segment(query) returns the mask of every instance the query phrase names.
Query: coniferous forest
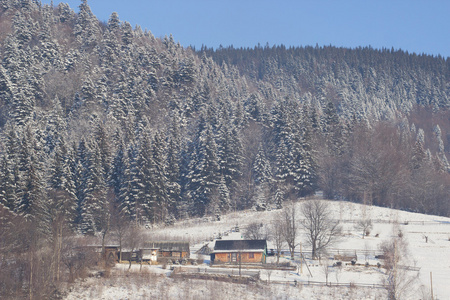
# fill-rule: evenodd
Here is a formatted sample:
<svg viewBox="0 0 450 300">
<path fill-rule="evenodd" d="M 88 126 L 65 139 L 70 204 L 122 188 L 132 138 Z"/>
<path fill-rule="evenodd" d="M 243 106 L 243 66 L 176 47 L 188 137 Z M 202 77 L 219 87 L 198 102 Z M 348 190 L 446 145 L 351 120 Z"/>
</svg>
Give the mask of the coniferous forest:
<svg viewBox="0 0 450 300">
<path fill-rule="evenodd" d="M 447 159 L 450 147 L 450 59 L 392 49 L 317 47 L 255 46 L 247 49 L 228 47 L 195 49 L 176 42 L 174 37 L 157 38 L 149 31 L 120 20 L 117 13 L 112 13 L 107 22 L 99 21 L 93 14 L 86 0 L 81 1 L 78 14 L 66 4 L 44 5 L 37 0 L 0 0 L 0 204 L 3 241 L 18 223 L 33 228 L 39 235 L 57 237 L 61 223 L 73 232 L 89 235 L 107 232 L 117 218 L 139 224 L 170 224 L 178 219 L 216 215 L 232 211 L 252 208 L 260 210 L 281 208 L 285 202 L 322 191 L 326 198 L 359 202 L 445 216 L 450 216 L 450 165 Z M 20 247 L 23 238 L 14 245 L 2 243 L 2 249 Z M 33 235 L 30 229 L 14 236 Z M 32 241 L 30 247 L 38 247 L 38 240 Z"/>
</svg>

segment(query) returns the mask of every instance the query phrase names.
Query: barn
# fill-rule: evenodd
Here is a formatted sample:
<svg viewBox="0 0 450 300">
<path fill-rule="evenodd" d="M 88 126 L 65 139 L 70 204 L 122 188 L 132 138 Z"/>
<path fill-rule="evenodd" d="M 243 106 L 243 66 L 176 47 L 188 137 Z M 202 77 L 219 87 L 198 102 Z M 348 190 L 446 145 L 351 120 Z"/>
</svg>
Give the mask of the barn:
<svg viewBox="0 0 450 300">
<path fill-rule="evenodd" d="M 216 240 L 214 248 L 210 255 L 211 257 L 211 264 L 237 264 L 242 263 L 249 264 L 261 264 L 266 262 L 267 252 L 267 244 L 266 240 Z"/>
</svg>

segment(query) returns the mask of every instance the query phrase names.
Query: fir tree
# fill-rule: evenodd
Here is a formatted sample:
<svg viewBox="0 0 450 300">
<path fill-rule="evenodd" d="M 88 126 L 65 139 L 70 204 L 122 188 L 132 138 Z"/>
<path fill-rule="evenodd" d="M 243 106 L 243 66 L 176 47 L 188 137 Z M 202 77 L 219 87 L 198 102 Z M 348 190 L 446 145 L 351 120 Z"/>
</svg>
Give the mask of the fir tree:
<svg viewBox="0 0 450 300">
<path fill-rule="evenodd" d="M 114 32 L 120 29 L 120 22 L 119 17 L 117 12 L 113 12 L 110 17 L 108 21 L 108 29 Z"/>
<path fill-rule="evenodd" d="M 168 196 L 172 203 L 169 203 L 168 209 L 170 214 L 177 216 L 179 216 L 179 212 L 178 210 L 181 203 L 181 163 L 182 165 L 181 156 L 181 141 L 180 137 L 179 128 L 177 121 L 173 119 L 171 129 L 169 134 L 167 146 L 166 171 L 168 183 L 168 188 L 167 192 Z"/>
<path fill-rule="evenodd" d="M 229 189 L 233 189 L 235 188 L 239 178 L 242 174 L 242 171 L 241 171 L 243 163 L 242 152 L 242 145 L 237 129 L 233 128 L 232 124 L 226 123 L 220 127 L 219 133 L 218 156 L 221 173 L 225 180 L 226 184 Z"/>
<path fill-rule="evenodd" d="M 265 154 L 265 152 L 262 143 L 259 146 L 257 155 L 256 156 L 253 165 L 253 179 L 256 185 L 260 185 L 261 184 L 270 182 L 272 179 L 272 174 L 270 164 Z"/>
<path fill-rule="evenodd" d="M 112 165 L 111 171 L 109 179 L 109 185 L 113 187 L 116 198 L 119 198 L 121 186 L 122 186 L 125 180 L 125 167 L 126 169 L 125 160 L 125 155 L 122 142 L 118 146 L 118 148 L 113 160 Z"/>
<path fill-rule="evenodd" d="M 77 214 L 77 199 L 76 195 L 75 184 L 73 181 L 73 175 L 71 171 L 71 166 L 70 155 L 63 139 L 56 146 L 53 158 L 51 162 L 49 173 L 49 188 L 52 193 L 52 197 L 49 198 L 55 202 L 51 205 L 54 214 L 63 217 L 68 222 L 73 224 L 75 222 Z"/>
<path fill-rule="evenodd" d="M 164 142 L 160 134 L 155 134 L 152 145 L 152 161 L 153 165 L 150 180 L 152 183 L 152 196 L 156 211 L 158 213 L 157 217 L 160 221 L 164 221 L 168 216 L 169 211 L 168 210 L 173 204 L 171 199 L 168 193 L 169 187 L 169 182 L 167 178 L 166 163 L 166 156 L 165 158 L 166 148 Z"/>
<path fill-rule="evenodd" d="M 188 178 L 190 179 L 189 187 L 194 206 L 194 211 L 196 215 L 203 216 L 205 213 L 210 201 L 210 197 L 212 194 L 219 181 L 219 173 L 220 169 L 217 154 L 217 148 L 211 126 L 212 125 L 200 123 L 198 137 L 194 152 L 190 162 Z"/>
<path fill-rule="evenodd" d="M 137 179 L 136 188 L 139 188 L 139 196 L 136 200 L 139 202 L 140 214 L 144 220 L 153 222 L 157 221 L 159 209 L 156 195 L 155 194 L 154 188 L 156 184 L 152 181 L 156 179 L 154 176 L 155 168 L 154 157 L 152 151 L 152 145 L 147 133 L 144 132 L 140 145 L 137 161 Z"/>
<path fill-rule="evenodd" d="M 18 170 L 19 174 L 17 184 L 18 189 L 17 192 L 17 202 L 16 209 L 19 214 L 30 220 L 38 220 L 42 215 L 42 208 L 44 197 L 44 189 L 43 178 L 40 165 L 34 144 L 35 142 L 33 134 L 30 127 L 27 127 L 23 134 L 21 145 L 18 158 Z"/>
<path fill-rule="evenodd" d="M 74 33 L 77 38 L 78 42 L 85 48 L 90 48 L 96 45 L 98 37 L 100 30 L 98 26 L 98 22 L 91 10 L 86 0 L 82 0 L 82 2 L 79 7 L 79 11 L 74 29 Z"/>
<path fill-rule="evenodd" d="M 121 186 L 120 191 L 120 196 L 119 196 L 121 211 L 132 220 L 138 222 L 140 210 L 139 204 L 139 199 L 142 199 L 142 189 L 141 179 L 139 171 L 138 160 L 138 153 L 135 145 L 130 145 L 127 150 L 127 155 L 125 158 L 124 180 Z"/>
<path fill-rule="evenodd" d="M 6 155 L 2 157 L 0 168 L 0 203 L 11 212 L 17 211 L 16 207 L 17 205 L 16 186 L 14 174 L 11 171 L 12 165 L 11 167 L 9 162 Z"/>
</svg>

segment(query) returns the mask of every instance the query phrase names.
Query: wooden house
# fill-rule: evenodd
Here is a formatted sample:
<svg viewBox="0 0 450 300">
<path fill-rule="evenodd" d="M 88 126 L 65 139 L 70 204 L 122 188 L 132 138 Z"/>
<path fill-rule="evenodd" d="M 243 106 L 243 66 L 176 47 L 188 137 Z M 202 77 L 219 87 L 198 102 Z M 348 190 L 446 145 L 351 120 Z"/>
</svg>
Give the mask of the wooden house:
<svg viewBox="0 0 450 300">
<path fill-rule="evenodd" d="M 142 251 L 142 259 L 147 259 L 154 261 L 156 256 L 156 259 L 163 257 L 169 259 L 186 259 L 190 257 L 190 253 L 189 242 L 169 241 L 156 241 L 154 242 L 145 242 Z"/>
<path fill-rule="evenodd" d="M 267 244 L 266 240 L 216 240 L 214 248 L 210 255 L 211 257 L 211 263 L 217 264 L 224 263 L 234 264 L 245 263 L 245 264 L 252 263 L 256 263 L 260 264 L 266 262 L 267 252 Z"/>
</svg>

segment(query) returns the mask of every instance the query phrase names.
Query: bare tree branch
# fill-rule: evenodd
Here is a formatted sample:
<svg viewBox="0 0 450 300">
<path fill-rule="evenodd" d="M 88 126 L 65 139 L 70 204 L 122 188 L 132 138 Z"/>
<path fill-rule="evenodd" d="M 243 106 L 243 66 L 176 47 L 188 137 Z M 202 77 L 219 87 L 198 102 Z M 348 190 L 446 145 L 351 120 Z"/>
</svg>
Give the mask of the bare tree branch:
<svg viewBox="0 0 450 300">
<path fill-rule="evenodd" d="M 338 222 L 331 219 L 330 216 L 331 211 L 327 202 L 316 200 L 311 200 L 304 203 L 301 208 L 301 212 L 304 218 L 301 222 L 301 224 L 306 231 L 307 242 L 312 247 L 312 258 L 315 259 L 337 240 L 341 232 L 341 228 Z"/>
</svg>

